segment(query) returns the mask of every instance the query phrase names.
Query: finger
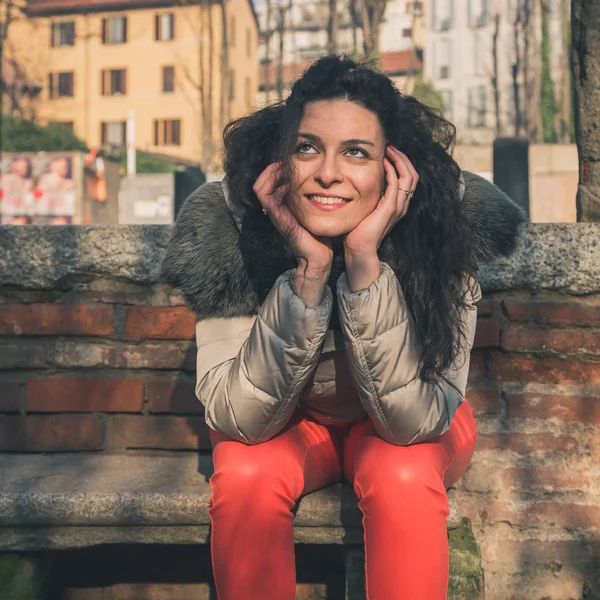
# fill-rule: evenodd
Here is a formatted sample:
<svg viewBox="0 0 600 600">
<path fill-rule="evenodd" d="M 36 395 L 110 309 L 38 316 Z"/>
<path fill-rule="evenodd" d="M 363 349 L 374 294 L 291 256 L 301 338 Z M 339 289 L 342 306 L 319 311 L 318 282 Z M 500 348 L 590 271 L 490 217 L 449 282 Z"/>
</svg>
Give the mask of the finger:
<svg viewBox="0 0 600 600">
<path fill-rule="evenodd" d="M 255 182 L 253 188 L 253 190 L 257 196 L 265 196 L 273 193 L 275 189 L 278 174 L 281 168 L 281 161 L 278 161 L 267 166 L 259 176 Z"/>
<path fill-rule="evenodd" d="M 403 157 L 402 153 L 393 146 L 389 145 L 391 159 L 398 172 L 400 187 L 405 189 L 412 190 L 413 180 L 413 175 Z"/>
<path fill-rule="evenodd" d="M 398 150 L 399 155 L 401 156 L 409 170 L 413 178 L 412 187 L 411 189 L 414 190 L 419 180 L 419 176 L 414 166 L 406 154 Z"/>
<path fill-rule="evenodd" d="M 388 212 L 395 212 L 396 208 L 399 186 L 399 182 L 396 170 L 394 166 L 389 159 L 384 158 L 383 163 L 384 169 L 386 173 L 387 185 L 386 192 L 380 200 L 377 207 Z"/>
</svg>

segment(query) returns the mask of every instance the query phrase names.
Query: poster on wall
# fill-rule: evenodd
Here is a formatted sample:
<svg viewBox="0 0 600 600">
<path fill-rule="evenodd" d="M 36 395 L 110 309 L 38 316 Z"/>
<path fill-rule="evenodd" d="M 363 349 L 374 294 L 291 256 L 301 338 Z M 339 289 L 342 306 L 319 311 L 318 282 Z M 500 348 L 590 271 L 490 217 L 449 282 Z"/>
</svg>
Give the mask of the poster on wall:
<svg viewBox="0 0 600 600">
<path fill-rule="evenodd" d="M 0 179 L 0 218 L 2 224 L 70 224 L 75 213 L 76 193 L 73 177 L 73 158 L 67 155 L 45 154 L 41 155 L 10 155 L 3 157 L 1 165 L 2 175 Z"/>
</svg>

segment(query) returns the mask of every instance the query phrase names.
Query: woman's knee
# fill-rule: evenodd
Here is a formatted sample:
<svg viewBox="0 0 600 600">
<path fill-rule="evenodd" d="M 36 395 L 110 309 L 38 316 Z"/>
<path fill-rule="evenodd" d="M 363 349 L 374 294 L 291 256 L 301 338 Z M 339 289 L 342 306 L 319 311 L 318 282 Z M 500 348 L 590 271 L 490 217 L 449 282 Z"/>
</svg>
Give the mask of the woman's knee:
<svg viewBox="0 0 600 600">
<path fill-rule="evenodd" d="M 275 457 L 269 452 L 257 452 L 255 447 L 244 447 L 247 451 L 236 452 L 229 455 L 216 458 L 215 463 L 215 471 L 210 481 L 213 494 L 213 498 L 224 497 L 233 502 L 239 501 L 244 503 L 250 498 L 258 500 L 267 496 L 277 496 L 294 499 L 302 492 L 302 472 L 300 467 L 290 460 L 283 456 Z"/>
<path fill-rule="evenodd" d="M 355 478 L 355 487 L 359 496 L 367 497 L 383 504 L 391 503 L 397 506 L 402 499 L 421 499 L 426 500 L 427 494 L 443 493 L 445 497 L 445 490 L 441 476 L 433 466 L 419 461 L 401 460 L 399 457 L 395 459 L 380 461 L 378 465 L 368 468 L 357 470 Z"/>
</svg>

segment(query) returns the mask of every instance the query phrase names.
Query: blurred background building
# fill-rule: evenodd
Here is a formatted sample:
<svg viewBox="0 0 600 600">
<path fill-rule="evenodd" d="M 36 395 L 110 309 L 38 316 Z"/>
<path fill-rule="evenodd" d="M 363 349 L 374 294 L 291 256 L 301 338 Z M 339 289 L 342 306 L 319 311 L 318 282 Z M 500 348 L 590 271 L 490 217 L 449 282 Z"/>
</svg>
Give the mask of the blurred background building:
<svg viewBox="0 0 600 600">
<path fill-rule="evenodd" d="M 314 59 L 333 50 L 373 59 L 400 89 L 442 112 L 457 127 L 457 158 L 463 167 L 500 182 L 503 162 L 495 159 L 494 142 L 508 137 L 527 142 L 527 161 L 520 191 L 511 189 L 535 220 L 575 220 L 575 207 L 558 205 L 558 198 L 572 198 L 578 183 L 570 63 L 570 1 L 561 0 L 2 0 L 0 15 L 0 86 L 2 113 L 0 136 L 5 193 L 9 195 L 20 153 L 57 152 L 81 152 L 81 158 L 68 158 L 78 173 L 72 174 L 76 195 L 106 190 L 106 202 L 118 206 L 114 211 L 89 211 L 71 215 L 72 222 L 95 221 L 102 214 L 130 222 L 168 222 L 174 218 L 180 197 L 202 181 L 221 178 L 221 134 L 226 124 L 256 107 L 285 98 L 293 82 Z M 35 173 L 30 186 L 34 198 L 39 192 Z M 117 185 L 95 184 L 106 178 L 117 177 Z M 87 186 L 83 171 L 97 182 Z M 17 217 L 14 202 L 6 217 Z M 131 202 L 147 203 L 136 211 Z M 156 198 L 141 197 L 156 189 Z M 69 206 L 87 206 L 78 200 Z M 165 189 L 173 189 L 167 202 Z"/>
</svg>

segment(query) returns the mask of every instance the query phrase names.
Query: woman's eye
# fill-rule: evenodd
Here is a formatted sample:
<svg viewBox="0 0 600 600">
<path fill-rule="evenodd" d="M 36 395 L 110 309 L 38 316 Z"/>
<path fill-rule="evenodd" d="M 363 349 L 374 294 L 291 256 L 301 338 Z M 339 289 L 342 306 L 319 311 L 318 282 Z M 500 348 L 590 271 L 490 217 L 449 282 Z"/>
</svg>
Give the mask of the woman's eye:
<svg viewBox="0 0 600 600">
<path fill-rule="evenodd" d="M 349 148 L 347 152 L 351 157 L 355 157 L 366 158 L 367 156 L 366 152 L 362 149 L 357 147 L 351 147 L 353 148 Z M 356 153 L 361 153 L 359 154 Z"/>
<path fill-rule="evenodd" d="M 311 152 L 311 150 L 315 150 L 312 144 L 306 143 L 300 143 L 297 148 L 297 152 L 301 154 L 310 154 L 315 152 Z"/>
</svg>

